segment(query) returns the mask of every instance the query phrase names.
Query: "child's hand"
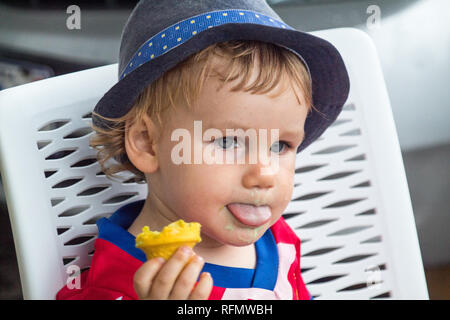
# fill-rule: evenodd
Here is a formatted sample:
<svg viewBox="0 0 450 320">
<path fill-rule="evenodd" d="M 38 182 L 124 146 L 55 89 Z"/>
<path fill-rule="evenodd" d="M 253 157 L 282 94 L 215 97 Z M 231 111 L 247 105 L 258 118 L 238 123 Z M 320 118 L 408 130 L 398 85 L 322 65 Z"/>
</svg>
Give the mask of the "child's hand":
<svg viewBox="0 0 450 320">
<path fill-rule="evenodd" d="M 204 260 L 193 252 L 191 248 L 186 246 L 181 246 L 167 262 L 162 258 L 154 258 L 144 263 L 136 272 L 134 276 L 134 287 L 139 299 L 145 299 L 156 300 L 160 299 L 183 300 L 189 299 L 192 300 L 199 300 L 208 299 L 212 288 L 212 279 L 209 273 L 203 272 L 195 288 L 194 285 L 204 264 Z"/>
</svg>

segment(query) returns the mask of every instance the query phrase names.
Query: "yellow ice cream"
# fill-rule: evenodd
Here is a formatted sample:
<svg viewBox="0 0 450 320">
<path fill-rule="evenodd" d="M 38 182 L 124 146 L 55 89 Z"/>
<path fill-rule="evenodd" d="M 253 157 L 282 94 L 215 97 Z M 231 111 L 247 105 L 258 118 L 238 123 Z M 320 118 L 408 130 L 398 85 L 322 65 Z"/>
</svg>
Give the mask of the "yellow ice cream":
<svg viewBox="0 0 450 320">
<path fill-rule="evenodd" d="M 186 223 L 181 219 L 164 227 L 161 232 L 155 231 L 150 231 L 149 226 L 144 226 L 141 233 L 136 237 L 136 247 L 144 251 L 148 260 L 157 257 L 162 257 L 167 260 L 168 260 L 179 247 L 185 245 L 193 248 L 197 243 L 201 241 L 200 232 L 201 225 L 196 222 Z"/>
</svg>

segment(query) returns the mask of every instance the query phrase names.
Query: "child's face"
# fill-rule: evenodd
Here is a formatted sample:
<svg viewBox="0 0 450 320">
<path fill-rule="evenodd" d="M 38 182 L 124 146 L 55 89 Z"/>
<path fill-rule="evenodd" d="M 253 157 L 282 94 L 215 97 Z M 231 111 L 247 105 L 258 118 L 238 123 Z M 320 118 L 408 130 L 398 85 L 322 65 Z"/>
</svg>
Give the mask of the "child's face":
<svg viewBox="0 0 450 320">
<path fill-rule="evenodd" d="M 219 91 L 215 91 L 220 82 L 215 78 L 206 82 L 194 112 L 181 107 L 175 112 L 170 111 L 161 141 L 157 148 L 159 153 L 158 158 L 159 167 L 155 174 L 147 175 L 156 195 L 167 207 L 165 212 L 171 212 L 172 217 L 202 223 L 202 237 L 207 236 L 210 241 L 237 246 L 249 245 L 259 239 L 278 219 L 288 204 L 292 196 L 296 151 L 303 138 L 303 132 L 307 111 L 305 105 L 299 105 L 295 95 L 290 86 L 280 97 L 272 98 L 267 95 L 253 95 L 247 92 L 229 92 L 232 85 L 228 84 Z M 262 148 L 264 157 L 250 163 L 251 150 L 239 140 L 234 141 L 233 136 L 224 141 L 226 129 L 251 128 L 258 134 L 260 129 L 267 129 L 265 142 L 258 137 L 256 153 Z M 226 206 L 231 203 L 265 204 L 270 208 L 269 215 L 255 213 L 250 224 L 242 223 L 242 219 L 232 214 Z M 175 146 L 180 146 L 183 140 L 178 137 L 171 142 L 171 134 L 185 128 L 190 133 L 191 149 L 191 163 L 175 164 L 173 152 Z M 209 146 L 220 156 L 224 163 L 207 164 L 204 158 L 198 164 L 194 163 L 194 144 L 204 149 Z M 216 128 L 221 130 L 221 136 L 203 141 L 203 135 L 208 128 Z M 194 135 L 194 121 L 201 121 L 201 135 Z M 279 138 L 271 142 L 270 129 L 279 129 Z M 278 165 L 273 167 L 263 161 L 278 156 Z M 235 154 L 231 163 L 225 163 L 226 153 L 233 153 L 234 148 Z M 244 163 L 237 163 L 238 159 L 244 160 Z M 180 157 L 178 150 L 175 157 Z M 231 122 L 238 125 L 232 127 Z"/>
</svg>

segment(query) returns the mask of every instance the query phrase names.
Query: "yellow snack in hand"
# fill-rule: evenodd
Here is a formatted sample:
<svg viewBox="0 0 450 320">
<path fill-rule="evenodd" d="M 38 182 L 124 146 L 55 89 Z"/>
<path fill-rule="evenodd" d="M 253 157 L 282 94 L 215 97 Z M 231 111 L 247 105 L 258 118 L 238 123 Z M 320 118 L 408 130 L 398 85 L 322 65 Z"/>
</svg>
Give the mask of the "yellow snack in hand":
<svg viewBox="0 0 450 320">
<path fill-rule="evenodd" d="M 161 232 L 155 231 L 150 231 L 149 226 L 144 226 L 141 233 L 136 237 L 136 247 L 144 251 L 148 260 L 157 257 L 162 257 L 167 260 L 171 257 L 174 252 L 181 246 L 185 245 L 193 248 L 197 243 L 201 241 L 200 232 L 201 225 L 196 222 L 186 223 L 181 219 L 164 227 Z"/>
</svg>

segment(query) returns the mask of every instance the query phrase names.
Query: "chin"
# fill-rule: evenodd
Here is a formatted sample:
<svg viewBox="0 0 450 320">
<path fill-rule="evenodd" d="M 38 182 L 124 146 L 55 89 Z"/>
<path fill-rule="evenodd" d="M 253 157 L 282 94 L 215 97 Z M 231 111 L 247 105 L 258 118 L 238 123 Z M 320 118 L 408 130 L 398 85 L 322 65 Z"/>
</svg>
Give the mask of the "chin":
<svg viewBox="0 0 450 320">
<path fill-rule="evenodd" d="M 229 245 L 238 247 L 242 247 L 250 245 L 255 243 L 260 237 L 256 238 L 258 239 L 236 239 L 231 243 L 229 243 Z"/>
<path fill-rule="evenodd" d="M 256 228 L 245 229 L 241 230 L 237 230 L 234 234 L 233 241 L 235 246 L 244 246 L 252 244 L 259 240 L 264 234 L 270 226 L 268 225 L 263 225 L 263 226 Z"/>
</svg>

